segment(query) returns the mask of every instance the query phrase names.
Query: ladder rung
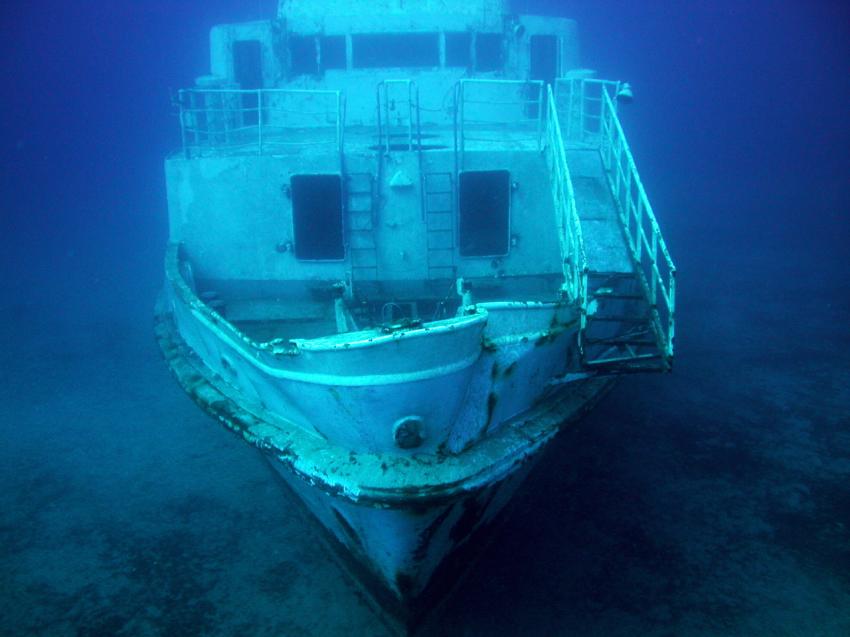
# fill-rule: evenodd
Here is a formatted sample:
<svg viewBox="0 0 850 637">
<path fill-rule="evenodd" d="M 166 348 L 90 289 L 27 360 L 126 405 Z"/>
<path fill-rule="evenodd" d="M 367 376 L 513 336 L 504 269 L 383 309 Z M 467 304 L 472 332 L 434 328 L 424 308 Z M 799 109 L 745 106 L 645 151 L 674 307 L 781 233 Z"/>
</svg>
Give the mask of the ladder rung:
<svg viewBox="0 0 850 637">
<path fill-rule="evenodd" d="M 608 316 L 588 315 L 587 320 L 590 321 L 613 322 L 632 323 L 634 324 L 645 323 L 649 324 L 650 318 L 648 317 L 612 316 Z"/>
</svg>

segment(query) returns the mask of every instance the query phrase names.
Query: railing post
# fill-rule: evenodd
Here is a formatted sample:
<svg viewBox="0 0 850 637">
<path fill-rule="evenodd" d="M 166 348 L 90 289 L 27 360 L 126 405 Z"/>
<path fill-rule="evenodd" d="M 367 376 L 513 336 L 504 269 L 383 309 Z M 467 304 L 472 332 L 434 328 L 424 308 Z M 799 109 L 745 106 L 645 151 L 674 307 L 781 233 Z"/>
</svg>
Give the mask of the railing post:
<svg viewBox="0 0 850 637">
<path fill-rule="evenodd" d="M 459 151 L 458 118 L 460 82 L 455 84 L 454 91 L 454 106 L 452 115 L 453 117 L 453 134 L 454 148 L 455 170 L 455 178 L 457 178 L 457 174 L 459 171 L 459 159 L 458 157 Z"/>
<path fill-rule="evenodd" d="M 570 140 L 572 136 L 573 105 L 574 79 L 568 80 L 569 84 L 568 102 L 566 112 L 566 139 Z M 564 80 L 556 80 L 556 82 L 562 82 L 558 86 L 563 86 Z"/>
<path fill-rule="evenodd" d="M 674 345 L 673 345 L 675 334 L 675 307 L 676 283 L 675 270 L 670 270 L 668 278 L 667 317 L 667 355 L 672 358 Z"/>
<path fill-rule="evenodd" d="M 461 79 L 459 86 L 459 141 L 460 145 L 459 160 L 459 170 L 463 170 L 465 146 L 464 131 L 464 104 L 465 98 L 464 83 Z"/>
<path fill-rule="evenodd" d="M 413 120 L 414 122 L 413 113 L 413 86 L 411 80 L 406 80 L 408 94 L 407 98 L 408 106 L 408 150 L 413 150 Z"/>
<path fill-rule="evenodd" d="M 262 107 L 263 91 L 257 88 L 256 93 L 257 110 L 258 132 L 258 155 L 263 155 L 263 111 Z"/>
<path fill-rule="evenodd" d="M 610 112 L 607 103 L 606 103 L 603 109 L 603 132 L 600 143 L 602 147 L 600 149 L 603 159 L 603 163 L 609 172 L 612 164 L 612 151 L 613 145 L 612 136 L 613 138 L 612 130 L 613 126 L 609 116 Z"/>
<path fill-rule="evenodd" d="M 385 152 L 389 154 L 391 143 L 391 132 L 390 109 L 389 105 L 390 103 L 390 84 L 382 82 L 382 84 L 384 91 L 384 98 L 383 102 L 386 127 L 386 143 Z"/>
<path fill-rule="evenodd" d="M 376 119 L 378 138 L 378 146 L 380 147 L 382 144 L 382 125 L 381 102 L 381 83 L 379 82 L 376 88 Z"/>
<path fill-rule="evenodd" d="M 198 113 L 196 107 L 196 100 L 194 91 L 190 90 L 189 93 L 189 108 L 192 115 L 193 124 L 192 129 L 192 134 L 195 148 L 199 147 L 199 122 Z"/>
<path fill-rule="evenodd" d="M 339 159 L 340 169 L 340 173 L 343 173 L 344 163 L 343 138 L 344 130 L 344 124 L 343 120 L 344 114 L 344 109 L 342 93 L 337 91 L 335 103 L 336 111 L 336 136 L 337 152 Z"/>
<path fill-rule="evenodd" d="M 651 280 L 650 301 L 652 306 L 655 307 L 657 303 L 657 288 L 658 278 L 656 262 L 657 264 L 657 257 L 658 235 L 659 231 L 657 227 L 653 227 L 652 233 L 651 250 Z"/>
<path fill-rule="evenodd" d="M 585 80 L 580 80 L 580 120 L 579 124 L 580 136 L 580 141 L 583 143 L 585 139 L 585 120 L 586 98 L 586 84 Z"/>
<path fill-rule="evenodd" d="M 637 203 L 635 207 L 635 221 L 637 230 L 636 235 L 639 239 L 643 233 L 642 219 L 643 215 L 643 198 L 639 191 L 637 199 Z M 639 263 L 642 258 L 643 244 L 643 240 L 638 240 L 635 249 L 636 259 Z"/>
<path fill-rule="evenodd" d="M 184 97 L 184 91 L 181 89 L 178 93 L 178 98 L 179 114 L 181 129 L 181 141 L 184 155 L 187 159 L 189 156 L 189 151 L 187 145 L 187 137 L 185 115 L 185 111 L 183 103 Z"/>
<path fill-rule="evenodd" d="M 540 152 L 542 145 L 543 123 L 543 112 L 544 108 L 543 93 L 543 88 L 544 82 L 540 81 L 538 85 L 537 107 L 538 117 L 538 124 L 537 147 L 538 152 Z"/>
</svg>

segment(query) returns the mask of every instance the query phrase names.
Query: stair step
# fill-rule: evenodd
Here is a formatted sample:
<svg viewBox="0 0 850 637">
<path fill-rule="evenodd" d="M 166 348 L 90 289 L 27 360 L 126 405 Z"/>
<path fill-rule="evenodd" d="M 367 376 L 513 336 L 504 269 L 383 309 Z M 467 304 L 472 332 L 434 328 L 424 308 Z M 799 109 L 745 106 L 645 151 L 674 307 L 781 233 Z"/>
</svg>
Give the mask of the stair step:
<svg viewBox="0 0 850 637">
<path fill-rule="evenodd" d="M 655 340 L 623 338 L 619 337 L 611 337 L 609 338 L 586 338 L 583 340 L 584 344 L 589 345 L 601 344 L 612 345 L 634 345 L 657 346 L 657 342 Z"/>
<path fill-rule="evenodd" d="M 589 315 L 587 316 L 587 322 L 595 321 L 606 322 L 617 322 L 637 324 L 642 323 L 650 324 L 650 317 L 619 316 L 609 316 Z"/>
<path fill-rule="evenodd" d="M 596 291 L 592 291 L 589 296 L 598 300 L 608 299 L 621 300 L 647 300 L 643 295 L 631 294 L 620 294 L 610 293 L 606 291 L 602 292 Z"/>
<path fill-rule="evenodd" d="M 645 363 L 650 361 L 663 359 L 660 353 L 649 353 L 631 356 L 621 356 L 585 361 L 584 366 L 604 366 L 625 363 Z"/>
<path fill-rule="evenodd" d="M 593 271 L 588 271 L 588 278 L 597 278 L 620 279 L 634 279 L 637 275 L 633 272 L 615 272 Z"/>
</svg>

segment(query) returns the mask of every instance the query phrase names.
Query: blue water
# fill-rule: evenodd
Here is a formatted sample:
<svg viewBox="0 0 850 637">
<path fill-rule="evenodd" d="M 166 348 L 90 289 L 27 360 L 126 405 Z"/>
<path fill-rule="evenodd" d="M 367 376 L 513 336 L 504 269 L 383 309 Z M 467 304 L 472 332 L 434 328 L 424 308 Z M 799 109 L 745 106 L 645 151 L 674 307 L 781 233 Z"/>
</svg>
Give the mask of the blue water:
<svg viewBox="0 0 850 637">
<path fill-rule="evenodd" d="M 580 22 L 584 62 L 607 77 L 629 80 L 637 98 L 622 114 L 639 168 L 680 270 L 677 358 L 673 375 L 626 378 L 596 411 L 552 446 L 488 551 L 431 629 L 440 635 L 850 635 L 850 123 L 850 10 L 841 2 L 725 2 L 570 2 L 561 11 Z M 285 501 L 255 452 L 200 413 L 170 377 L 151 335 L 151 310 L 160 282 L 167 220 L 161 159 L 180 142 L 168 90 L 186 86 L 207 69 L 207 33 L 211 24 L 270 17 L 274 2 L 8 2 L 2 7 L 0 133 L 0 561 L 0 635 L 385 635 L 385 627 L 353 592 Z M 555 11 L 557 2 L 526 2 L 517 9 Z"/>
</svg>

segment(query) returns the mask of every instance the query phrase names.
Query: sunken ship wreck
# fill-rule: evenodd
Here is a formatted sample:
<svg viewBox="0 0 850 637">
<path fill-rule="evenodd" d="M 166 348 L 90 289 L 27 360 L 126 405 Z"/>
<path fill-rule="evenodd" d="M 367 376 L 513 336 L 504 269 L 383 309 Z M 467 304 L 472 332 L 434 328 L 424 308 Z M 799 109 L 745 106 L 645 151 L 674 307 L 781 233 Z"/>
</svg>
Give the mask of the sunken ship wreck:
<svg viewBox="0 0 850 637">
<path fill-rule="evenodd" d="M 183 146 L 165 160 L 169 221 L 164 288 L 156 308 L 156 334 L 167 361 L 182 386 L 203 409 L 259 448 L 384 607 L 413 623 L 456 578 L 464 553 L 472 553 L 553 435 L 587 411 L 622 373 L 669 371 L 673 357 L 675 269 L 639 176 L 617 112 L 632 97 L 629 84 L 601 79 L 579 66 L 576 25 L 571 19 L 513 14 L 504 0 L 281 0 L 275 19 L 218 26 L 211 31 L 211 69 L 177 98 Z"/>
</svg>

